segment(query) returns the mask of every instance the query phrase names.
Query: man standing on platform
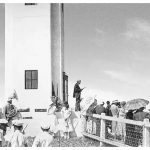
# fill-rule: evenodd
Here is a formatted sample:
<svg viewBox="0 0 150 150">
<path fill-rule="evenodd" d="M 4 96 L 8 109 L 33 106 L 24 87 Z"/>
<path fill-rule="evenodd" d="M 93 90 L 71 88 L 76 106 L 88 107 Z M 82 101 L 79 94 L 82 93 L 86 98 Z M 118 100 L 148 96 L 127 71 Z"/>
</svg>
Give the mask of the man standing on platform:
<svg viewBox="0 0 150 150">
<path fill-rule="evenodd" d="M 73 97 L 77 99 L 76 100 L 75 111 L 80 111 L 81 110 L 80 106 L 81 98 L 81 93 L 84 88 L 82 90 L 79 85 L 81 84 L 81 80 L 78 80 L 74 87 Z"/>
</svg>

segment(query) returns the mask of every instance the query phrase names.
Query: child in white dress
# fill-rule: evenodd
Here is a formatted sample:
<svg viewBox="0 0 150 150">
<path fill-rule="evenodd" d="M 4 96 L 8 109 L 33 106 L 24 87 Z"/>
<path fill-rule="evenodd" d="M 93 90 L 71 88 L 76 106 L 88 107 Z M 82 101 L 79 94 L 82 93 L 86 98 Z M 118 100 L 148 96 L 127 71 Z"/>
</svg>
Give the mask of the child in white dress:
<svg viewBox="0 0 150 150">
<path fill-rule="evenodd" d="M 65 128 L 64 137 L 65 139 L 69 139 L 70 137 L 70 132 L 74 131 L 73 130 L 71 119 L 71 109 L 70 109 L 68 104 L 65 104 L 65 106 L 63 110 L 65 123 Z"/>
</svg>

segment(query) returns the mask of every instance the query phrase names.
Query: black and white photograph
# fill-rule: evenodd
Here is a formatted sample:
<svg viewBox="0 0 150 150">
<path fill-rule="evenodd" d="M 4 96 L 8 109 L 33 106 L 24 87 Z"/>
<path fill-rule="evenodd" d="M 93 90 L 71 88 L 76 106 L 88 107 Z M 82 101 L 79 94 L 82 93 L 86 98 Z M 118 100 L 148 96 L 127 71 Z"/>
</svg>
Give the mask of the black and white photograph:
<svg viewBox="0 0 150 150">
<path fill-rule="evenodd" d="M 64 3 L 44 3 L 40 2 L 34 3 L 27 2 L 17 3 L 4 3 L 0 2 L 0 147 L 85 147 L 150 147 L 150 47 L 150 3 Z"/>
</svg>

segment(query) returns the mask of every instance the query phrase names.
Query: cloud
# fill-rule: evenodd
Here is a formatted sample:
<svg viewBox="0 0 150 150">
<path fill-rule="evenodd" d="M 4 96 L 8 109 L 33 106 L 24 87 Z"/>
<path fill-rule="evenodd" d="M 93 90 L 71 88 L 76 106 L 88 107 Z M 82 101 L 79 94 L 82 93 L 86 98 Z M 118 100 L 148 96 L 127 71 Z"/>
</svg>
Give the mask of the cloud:
<svg viewBox="0 0 150 150">
<path fill-rule="evenodd" d="M 99 47 L 103 46 L 105 43 L 105 32 L 99 28 L 95 28 L 94 31 L 94 36 L 90 37 L 90 39 L 88 39 L 92 42 L 91 43 Z"/>
<path fill-rule="evenodd" d="M 118 80 L 127 82 L 129 77 L 126 76 L 128 75 L 122 74 L 124 73 L 113 71 L 107 70 L 105 71 L 104 72 L 104 73 L 110 76 L 110 77 L 114 79 L 118 79 Z"/>
<path fill-rule="evenodd" d="M 95 98 L 99 101 L 98 102 L 104 101 L 105 102 L 108 100 L 118 99 L 122 99 L 124 97 L 122 96 L 121 96 L 117 93 L 110 91 L 106 91 L 99 89 L 95 89 L 87 88 L 89 89 L 85 89 L 82 94 L 82 95 L 84 98 L 93 97 L 97 97 Z"/>
<path fill-rule="evenodd" d="M 95 28 L 96 33 L 100 35 L 103 35 L 104 33 L 104 31 L 98 28 Z"/>
<path fill-rule="evenodd" d="M 131 40 L 131 39 L 144 41 L 149 42 L 150 42 L 150 22 L 146 20 L 137 18 L 131 20 L 128 20 L 127 26 L 127 29 L 125 33 L 124 34 L 127 39 Z"/>
<path fill-rule="evenodd" d="M 128 84 L 138 85 L 140 86 L 144 86 L 150 84 L 150 80 L 143 77 L 137 76 L 137 74 L 132 72 L 125 72 L 110 70 L 105 70 L 104 73 L 109 76 L 113 79 L 120 80 L 118 81 L 124 82 Z"/>
<path fill-rule="evenodd" d="M 124 100 L 125 98 L 128 99 L 124 96 L 122 96 L 117 93 L 110 91 L 105 91 L 98 88 L 96 89 L 88 87 L 89 88 L 85 88 L 82 93 L 81 96 L 83 98 L 83 102 L 84 101 L 89 98 L 91 97 L 93 98 L 95 97 L 98 101 L 99 104 L 102 101 L 106 102 L 108 100 L 113 101 L 111 100 L 118 99 Z M 73 92 L 74 84 L 75 84 L 74 82 L 70 80 L 68 83 L 68 96 L 69 94 L 68 100 L 70 107 L 73 108 L 75 107 L 75 98 L 73 98 Z"/>
</svg>

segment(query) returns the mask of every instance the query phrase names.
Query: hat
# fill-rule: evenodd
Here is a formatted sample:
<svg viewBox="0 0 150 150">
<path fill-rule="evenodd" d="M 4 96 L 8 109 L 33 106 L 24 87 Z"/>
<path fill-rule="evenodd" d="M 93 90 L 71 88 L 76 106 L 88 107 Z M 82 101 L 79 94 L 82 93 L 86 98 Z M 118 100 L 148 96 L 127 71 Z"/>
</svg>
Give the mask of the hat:
<svg viewBox="0 0 150 150">
<path fill-rule="evenodd" d="M 104 105 L 104 102 L 100 102 L 100 105 Z"/>
<path fill-rule="evenodd" d="M 9 96 L 7 101 L 10 101 L 14 98 L 12 96 Z"/>
<path fill-rule="evenodd" d="M 110 101 L 105 102 L 108 104 L 110 104 Z"/>
<path fill-rule="evenodd" d="M 23 126 L 23 124 L 24 124 L 22 120 L 13 120 L 12 123 L 14 126 Z"/>
<path fill-rule="evenodd" d="M 45 121 L 44 123 L 44 120 L 41 124 L 41 128 L 44 129 L 49 129 L 50 128 L 50 124 L 47 124 L 49 123 Z"/>
<path fill-rule="evenodd" d="M 127 102 L 124 101 L 120 102 L 120 105 L 124 106 L 126 103 Z"/>
<path fill-rule="evenodd" d="M 51 98 L 55 98 L 57 97 L 53 95 L 52 97 L 51 95 Z"/>
<path fill-rule="evenodd" d="M 147 105 L 146 106 L 146 110 L 150 110 L 150 104 L 149 104 Z"/>
<path fill-rule="evenodd" d="M 118 100 L 114 100 L 114 101 L 111 102 L 113 103 L 118 103 Z"/>
<path fill-rule="evenodd" d="M 0 124 L 7 124 L 9 122 L 5 119 L 0 119 Z"/>
<path fill-rule="evenodd" d="M 81 82 L 81 80 L 77 80 L 77 83 Z"/>
</svg>

